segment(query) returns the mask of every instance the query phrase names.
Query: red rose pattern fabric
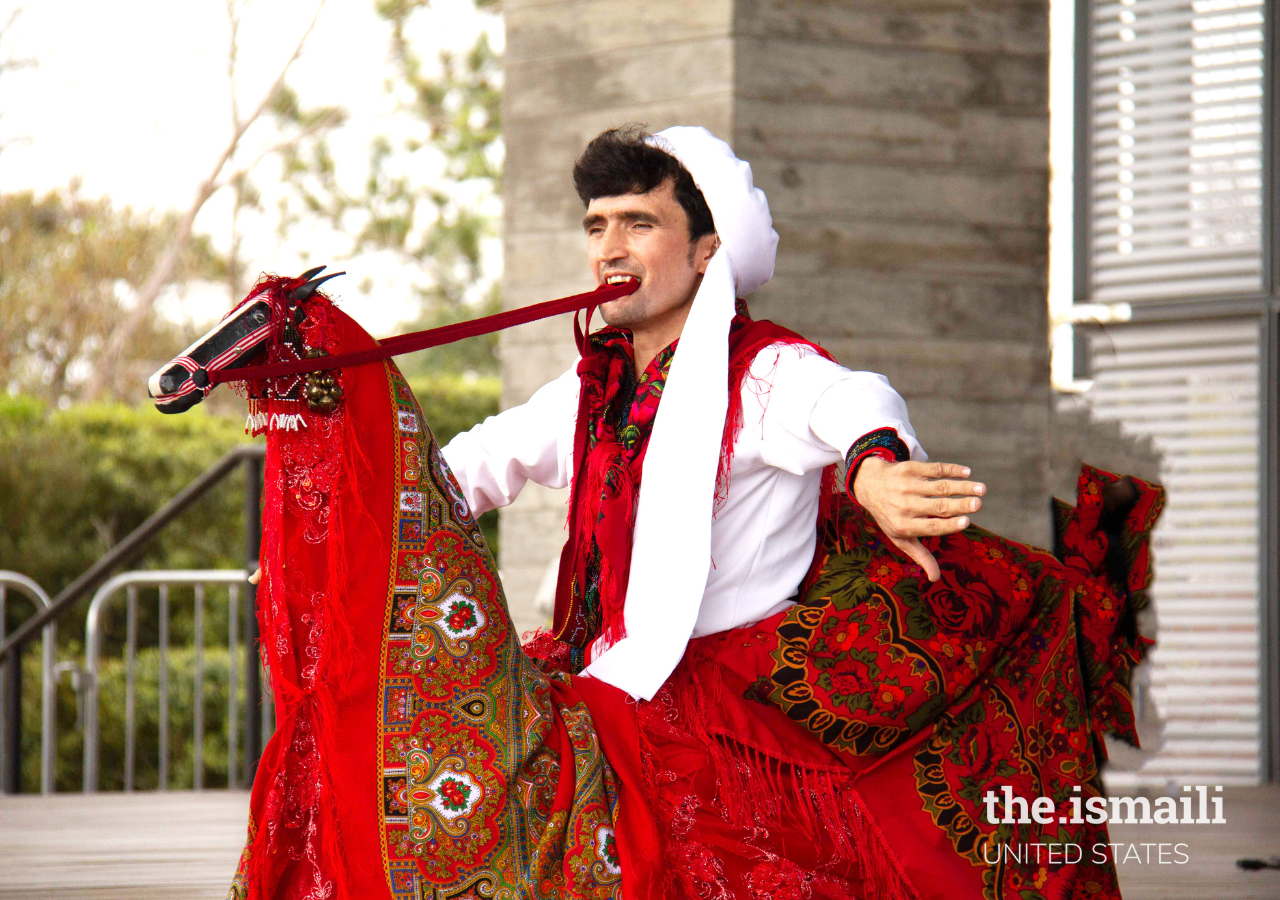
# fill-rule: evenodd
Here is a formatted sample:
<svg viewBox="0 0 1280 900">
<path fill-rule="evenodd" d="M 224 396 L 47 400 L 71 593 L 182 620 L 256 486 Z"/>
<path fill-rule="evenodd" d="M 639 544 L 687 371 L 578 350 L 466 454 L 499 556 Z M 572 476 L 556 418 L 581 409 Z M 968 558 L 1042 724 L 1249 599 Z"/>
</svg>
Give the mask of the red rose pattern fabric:
<svg viewBox="0 0 1280 900">
<path fill-rule="evenodd" d="M 1148 537 L 1163 506 L 1163 489 L 1135 479 L 1133 507 L 1111 522 L 1103 513 L 1102 490 L 1118 477 L 1085 465 L 1079 478 L 1077 505 L 1057 504 L 1058 557 L 972 527 L 958 534 L 924 541 L 942 567 L 942 580 L 929 584 L 918 567 L 901 557 L 860 507 L 846 502 L 823 526 L 821 561 L 802 602 L 784 614 L 776 629 L 768 671 L 753 686 L 754 695 L 779 708 L 842 759 L 854 775 L 853 784 L 903 862 L 905 874 L 923 895 L 1026 899 L 1119 897 L 1114 862 L 1094 863 L 1089 848 L 1108 841 L 1105 825 L 1071 824 L 1073 798 L 1097 796 L 1105 732 L 1137 744 L 1129 688 L 1130 676 L 1150 642 L 1137 633 L 1133 616 L 1146 605 L 1151 577 Z M 983 796 L 1009 787 L 1022 798 L 1051 797 L 1053 826 L 988 824 Z M 1075 864 L 1017 863 L 999 851 L 1002 846 L 1035 843 L 1085 846 L 1084 861 Z"/>
</svg>

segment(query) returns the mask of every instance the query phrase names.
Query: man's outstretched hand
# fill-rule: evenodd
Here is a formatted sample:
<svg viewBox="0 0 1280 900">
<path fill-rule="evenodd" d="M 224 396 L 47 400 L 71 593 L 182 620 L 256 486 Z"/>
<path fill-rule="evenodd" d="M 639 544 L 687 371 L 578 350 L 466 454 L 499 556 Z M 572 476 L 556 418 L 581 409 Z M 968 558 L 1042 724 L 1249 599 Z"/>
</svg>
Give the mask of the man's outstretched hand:
<svg viewBox="0 0 1280 900">
<path fill-rule="evenodd" d="M 920 542 L 919 537 L 950 534 L 966 529 L 971 522 L 967 515 L 980 510 L 986 489 L 985 484 L 964 480 L 971 474 L 968 467 L 954 464 L 910 461 L 892 462 L 873 456 L 864 460 L 858 469 L 853 487 L 854 497 L 872 516 L 885 535 L 908 556 L 922 567 L 931 583 L 940 579 L 940 570 L 935 558 Z"/>
</svg>

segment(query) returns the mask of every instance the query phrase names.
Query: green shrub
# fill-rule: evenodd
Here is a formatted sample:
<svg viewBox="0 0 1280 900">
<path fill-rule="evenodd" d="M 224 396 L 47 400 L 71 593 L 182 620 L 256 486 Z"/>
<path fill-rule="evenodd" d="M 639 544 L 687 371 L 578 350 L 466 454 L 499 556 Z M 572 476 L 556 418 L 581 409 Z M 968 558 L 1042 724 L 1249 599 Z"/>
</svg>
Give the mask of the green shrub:
<svg viewBox="0 0 1280 900">
<path fill-rule="evenodd" d="M 195 655 L 193 647 L 171 648 L 168 655 L 169 753 L 168 789 L 177 790 L 194 788 L 194 715 Z M 228 786 L 228 647 L 215 645 L 204 649 L 202 694 L 204 715 L 203 768 L 206 789 Z M 127 674 L 123 657 L 103 659 L 100 670 L 99 719 L 99 790 L 122 790 L 124 785 Z M 153 790 L 159 787 L 159 648 L 149 647 L 138 650 L 135 671 L 135 790 Z M 55 790 L 80 791 L 83 785 L 83 735 L 77 697 L 69 678 L 64 677 L 58 689 L 55 730 L 57 750 Z M 24 656 L 24 721 L 22 783 L 25 791 L 39 791 L 40 737 L 39 655 L 38 646 Z M 237 769 L 243 786 L 244 649 L 239 647 L 236 657 L 237 698 Z"/>
<path fill-rule="evenodd" d="M 163 416 L 149 406 L 81 405 L 60 411 L 23 396 L 0 398 L 0 567 L 31 576 L 53 596 L 235 444 L 247 442 L 241 419 L 215 415 L 200 406 L 180 416 Z M 131 569 L 236 568 L 244 565 L 244 474 L 240 468 L 162 531 Z M 426 418 L 441 444 L 499 409 L 498 379 L 433 375 L 411 380 Z M 170 788 L 191 784 L 191 705 L 193 621 L 190 602 L 178 602 L 176 591 L 170 619 L 171 655 Z M 115 655 L 124 642 L 125 620 L 121 605 L 104 617 L 101 704 L 101 789 L 121 788 L 124 747 L 124 668 Z M 226 646 L 206 650 L 205 709 L 205 768 L 208 787 L 226 782 Z M 139 649 L 137 788 L 156 786 L 156 650 Z M 73 689 L 64 675 L 57 695 L 57 789 L 77 790 L 81 787 L 83 749 Z M 24 655 L 23 790 L 39 790 L 40 641 L 29 642 Z M 88 597 L 59 619 L 58 658 L 83 664 L 82 640 Z M 158 631 L 153 603 L 139 599 L 138 647 L 155 647 Z M 205 636 L 226 635 L 225 603 L 208 603 Z M 6 609 L 8 632 L 31 614 L 30 606 L 11 591 Z M 497 516 L 493 511 L 479 518 L 494 553 L 498 552 Z"/>
<path fill-rule="evenodd" d="M 443 375 L 410 377 L 409 382 L 422 408 L 424 417 L 441 445 L 447 444 L 457 433 L 466 430 L 499 410 L 501 385 L 500 380 L 494 377 L 467 378 L 463 376 Z"/>
<path fill-rule="evenodd" d="M 54 411 L 28 398 L 0 398 L 0 567 L 23 572 L 54 594 L 189 483 L 232 446 L 247 441 L 241 422 L 206 414 L 197 408 L 181 416 L 163 416 L 151 408 L 92 404 Z M 135 567 L 211 568 L 243 566 L 243 472 L 236 472 L 157 536 Z"/>
</svg>

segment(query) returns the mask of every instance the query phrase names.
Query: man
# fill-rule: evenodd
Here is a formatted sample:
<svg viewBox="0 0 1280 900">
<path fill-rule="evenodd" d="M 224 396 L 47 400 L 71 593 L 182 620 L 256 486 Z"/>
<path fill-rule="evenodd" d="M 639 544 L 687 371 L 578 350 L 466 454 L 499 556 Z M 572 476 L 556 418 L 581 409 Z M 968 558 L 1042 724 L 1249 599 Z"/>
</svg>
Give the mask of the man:
<svg viewBox="0 0 1280 900">
<path fill-rule="evenodd" d="M 232 895 L 364 897 L 778 898 L 1067 897 L 1119 900 L 1115 865 L 1096 856 L 1060 862 L 998 853 L 1005 846 L 1107 846 L 1106 827 L 1078 820 L 1079 802 L 1099 796 L 1103 735 L 1137 741 L 1128 683 L 1148 644 L 1135 627 L 1151 578 L 1148 537 L 1163 500 L 1159 488 L 1083 467 L 1076 507 L 1056 507 L 1057 557 L 966 526 L 983 490 L 958 466 L 925 465 L 900 397 L 878 376 L 841 369 L 821 348 L 770 322 L 752 320 L 740 299 L 771 277 L 776 236 L 748 166 L 705 130 L 680 128 L 651 137 L 637 131 L 607 132 L 590 144 L 575 170 L 596 281 L 631 280 L 637 290 L 604 310 L 609 327 L 578 337 L 579 362 L 529 401 L 460 436 L 439 455 L 412 394 L 394 366 L 340 366 L 345 401 L 298 432 L 269 434 L 261 617 L 281 722 L 258 771 L 249 840 Z M 522 647 L 510 624 L 492 559 L 457 486 L 476 512 L 509 502 L 529 479 L 573 488 L 553 628 Z M 373 340 L 321 296 L 300 317 L 317 349 L 368 348 Z M 254 293 L 287 312 L 306 277 L 264 279 Z M 996 801 L 1013 793 L 1035 816 L 993 818 Z M 266 394 L 271 414 L 297 416 L 297 400 Z M 298 355 L 279 329 L 267 361 Z M 844 492 L 834 489 L 840 461 L 847 462 Z"/>
<path fill-rule="evenodd" d="M 901 398 L 882 376 L 843 368 L 818 346 L 772 323 L 750 319 L 742 299 L 772 277 L 777 240 L 765 197 L 753 184 L 750 167 L 705 129 L 677 127 L 652 136 L 635 127 L 605 131 L 591 142 L 574 167 L 575 186 L 583 203 L 588 263 L 597 284 L 636 281 L 636 292 L 600 307 L 608 328 L 579 339 L 580 360 L 527 401 L 457 436 L 442 452 L 474 513 L 508 505 L 528 480 L 571 491 L 568 539 L 561 560 L 553 630 L 527 645 L 529 654 L 571 675 L 595 722 L 601 746 L 622 789 L 615 817 L 625 895 L 806 896 L 910 896 L 889 848 L 870 829 L 847 770 L 826 746 L 776 710 L 740 700 L 766 671 L 764 647 L 815 565 L 820 514 L 829 506 L 836 464 L 847 463 L 846 486 L 894 544 L 936 581 L 939 565 L 918 539 L 965 530 L 986 489 L 963 466 L 926 462 Z"/>
<path fill-rule="evenodd" d="M 902 400 L 882 376 L 848 371 L 799 336 L 774 328 L 732 359 L 733 336 L 750 330 L 734 304 L 771 278 L 777 241 L 764 195 L 752 185 L 750 166 L 702 128 L 673 128 L 653 137 L 634 127 L 605 131 L 591 142 L 574 168 L 575 185 L 584 204 L 588 263 L 597 284 L 638 281 L 635 293 L 600 307 L 609 331 L 591 340 L 612 362 L 592 368 L 581 361 L 526 402 L 458 435 L 443 452 L 475 513 L 512 503 L 527 480 L 562 489 L 581 473 L 589 483 L 574 488 L 572 533 L 562 563 L 557 602 L 557 638 L 568 638 L 585 673 L 649 700 L 676 666 L 689 638 L 721 632 L 765 619 L 790 605 L 813 557 L 822 470 L 845 459 L 850 463 L 852 492 L 894 543 L 936 581 L 939 567 L 918 538 L 966 529 L 986 489 L 963 466 L 925 462 Z M 599 477 L 605 448 L 614 448 L 616 477 L 610 484 Z M 725 391 L 735 364 L 748 370 L 736 391 Z M 585 409 L 586 394 L 600 394 L 600 409 Z M 596 443 L 589 457 L 580 447 L 605 436 L 625 438 Z"/>
</svg>

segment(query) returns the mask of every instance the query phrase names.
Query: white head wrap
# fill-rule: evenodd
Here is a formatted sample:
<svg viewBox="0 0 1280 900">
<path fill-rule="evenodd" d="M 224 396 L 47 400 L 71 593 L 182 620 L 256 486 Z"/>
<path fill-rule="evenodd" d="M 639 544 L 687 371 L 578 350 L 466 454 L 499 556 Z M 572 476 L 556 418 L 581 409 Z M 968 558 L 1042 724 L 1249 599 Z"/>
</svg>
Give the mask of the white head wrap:
<svg viewBox="0 0 1280 900">
<path fill-rule="evenodd" d="M 754 187 L 750 164 L 736 157 L 729 145 L 701 127 L 679 126 L 650 137 L 650 143 L 674 156 L 686 168 L 709 204 L 721 245 L 711 260 L 692 305 L 673 358 L 647 448 L 634 529 L 630 572 L 624 611 L 626 637 L 601 652 L 585 671 L 639 698 L 651 699 L 680 661 L 697 619 L 711 564 L 711 530 L 717 473 L 728 402 L 728 336 L 737 297 L 745 296 L 772 278 L 778 240 L 764 192 Z"/>
</svg>

